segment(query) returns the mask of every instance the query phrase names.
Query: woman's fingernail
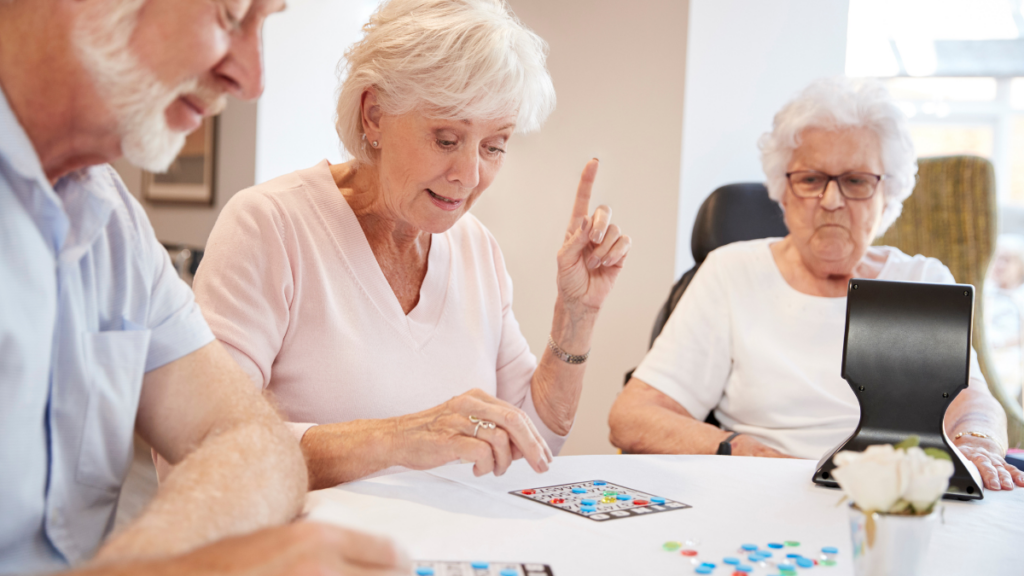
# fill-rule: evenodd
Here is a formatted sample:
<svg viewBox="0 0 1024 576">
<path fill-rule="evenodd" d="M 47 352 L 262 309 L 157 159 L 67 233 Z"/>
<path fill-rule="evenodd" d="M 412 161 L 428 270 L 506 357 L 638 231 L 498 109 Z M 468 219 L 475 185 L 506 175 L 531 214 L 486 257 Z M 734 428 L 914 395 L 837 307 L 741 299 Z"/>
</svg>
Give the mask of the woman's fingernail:
<svg viewBox="0 0 1024 576">
<path fill-rule="evenodd" d="M 595 268 L 599 265 L 600 261 L 597 257 L 592 257 L 588 262 L 587 267 L 591 269 Z"/>
<path fill-rule="evenodd" d="M 600 162 L 599 158 L 595 157 L 592 159 L 598 162 Z"/>
</svg>

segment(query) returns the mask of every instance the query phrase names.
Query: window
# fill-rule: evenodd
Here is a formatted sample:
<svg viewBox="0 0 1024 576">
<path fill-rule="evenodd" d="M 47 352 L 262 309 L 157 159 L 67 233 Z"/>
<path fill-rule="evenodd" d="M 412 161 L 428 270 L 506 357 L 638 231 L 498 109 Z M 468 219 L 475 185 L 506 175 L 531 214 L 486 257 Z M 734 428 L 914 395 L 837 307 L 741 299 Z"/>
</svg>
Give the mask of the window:
<svg viewBox="0 0 1024 576">
<path fill-rule="evenodd" d="M 995 369 L 1005 390 L 1020 403 L 1024 366 L 1024 237 L 1024 13 L 1024 0 L 850 0 L 846 71 L 849 76 L 882 78 L 910 120 L 914 144 L 920 157 L 969 153 L 989 159 L 994 165 L 1000 214 L 1000 235 L 996 254 L 985 284 L 985 323 Z"/>
</svg>

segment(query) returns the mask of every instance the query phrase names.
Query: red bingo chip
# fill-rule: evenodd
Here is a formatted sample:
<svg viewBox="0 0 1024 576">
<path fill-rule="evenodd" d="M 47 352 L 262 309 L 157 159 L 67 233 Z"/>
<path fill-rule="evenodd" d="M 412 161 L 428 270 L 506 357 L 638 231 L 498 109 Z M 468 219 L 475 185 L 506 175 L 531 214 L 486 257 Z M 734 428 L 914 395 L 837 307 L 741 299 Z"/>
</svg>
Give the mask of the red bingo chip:
<svg viewBox="0 0 1024 576">
<path fill-rule="evenodd" d="M 564 504 L 565 502 L 566 501 L 562 498 L 555 498 L 550 501 L 553 504 Z"/>
<path fill-rule="evenodd" d="M 639 499 L 633 501 L 633 504 L 636 505 L 641 506 L 645 506 L 649 504 L 649 502 L 645 500 Z"/>
<path fill-rule="evenodd" d="M 696 550 L 687 549 L 681 551 L 681 554 L 685 556 L 692 557 L 697 555 L 698 554 Z"/>
<path fill-rule="evenodd" d="M 531 495 L 535 494 L 535 490 L 529 489 L 522 491 L 522 494 L 527 495 Z"/>
</svg>

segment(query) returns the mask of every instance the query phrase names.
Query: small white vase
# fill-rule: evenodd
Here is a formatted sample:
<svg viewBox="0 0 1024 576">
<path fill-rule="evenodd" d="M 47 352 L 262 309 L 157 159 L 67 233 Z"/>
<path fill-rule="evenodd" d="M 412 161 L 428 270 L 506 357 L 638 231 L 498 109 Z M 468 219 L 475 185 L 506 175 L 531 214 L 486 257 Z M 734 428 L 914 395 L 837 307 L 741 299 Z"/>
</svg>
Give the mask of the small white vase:
<svg viewBox="0 0 1024 576">
<path fill-rule="evenodd" d="M 856 576 L 914 576 L 923 575 L 923 566 L 937 515 L 938 505 L 929 515 L 917 516 L 891 515 L 878 513 L 871 513 L 870 517 L 851 505 L 849 509 L 849 514 L 853 551 L 854 572 Z"/>
</svg>

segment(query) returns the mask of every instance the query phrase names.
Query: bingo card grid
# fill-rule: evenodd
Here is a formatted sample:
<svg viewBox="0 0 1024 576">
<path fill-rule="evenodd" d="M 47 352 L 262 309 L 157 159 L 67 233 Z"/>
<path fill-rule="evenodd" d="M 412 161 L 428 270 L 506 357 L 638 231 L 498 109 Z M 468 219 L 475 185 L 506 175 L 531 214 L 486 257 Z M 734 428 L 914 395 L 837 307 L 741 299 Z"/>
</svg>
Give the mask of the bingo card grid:
<svg viewBox="0 0 1024 576">
<path fill-rule="evenodd" d="M 432 561 L 416 561 L 412 572 L 413 576 L 555 576 L 549 565 L 534 563 L 473 562 Z"/>
<path fill-rule="evenodd" d="M 508 493 L 600 522 L 631 517 L 691 508 L 690 505 L 628 488 L 601 480 L 589 481 L 512 491 Z"/>
</svg>

